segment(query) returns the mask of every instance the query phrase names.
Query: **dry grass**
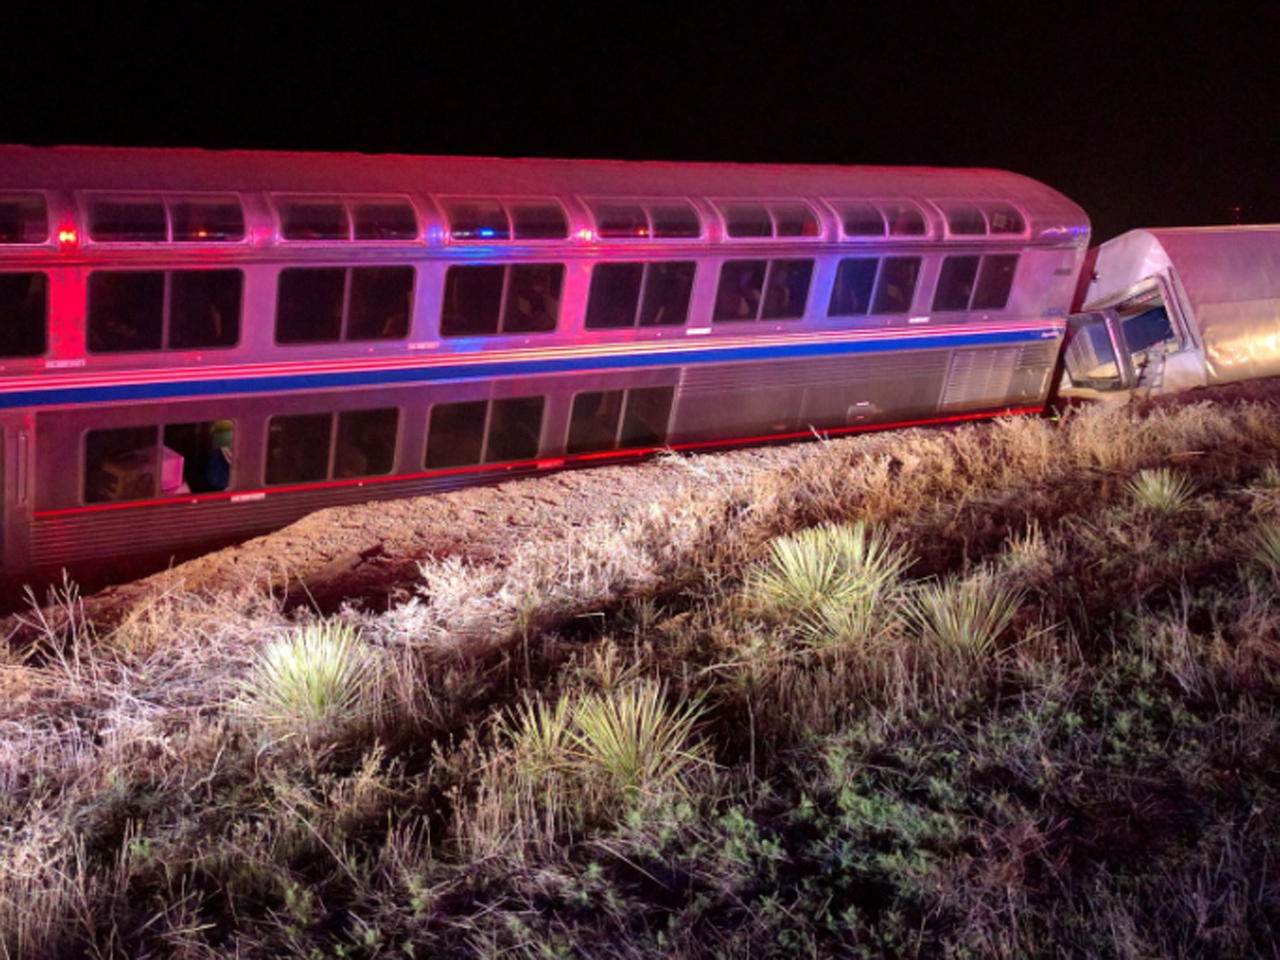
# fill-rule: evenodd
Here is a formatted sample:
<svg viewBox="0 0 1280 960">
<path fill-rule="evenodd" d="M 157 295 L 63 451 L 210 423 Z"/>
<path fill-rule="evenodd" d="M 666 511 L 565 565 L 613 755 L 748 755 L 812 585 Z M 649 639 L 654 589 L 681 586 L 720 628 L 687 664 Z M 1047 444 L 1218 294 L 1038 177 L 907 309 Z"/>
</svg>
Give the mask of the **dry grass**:
<svg viewBox="0 0 1280 960">
<path fill-rule="evenodd" d="M 1280 535 L 1274 532 L 1280 417 L 1274 407 L 1189 405 L 1143 412 L 1080 409 L 1055 422 L 1016 418 L 944 431 L 912 431 L 815 444 L 801 461 L 754 475 L 689 459 L 690 485 L 672 499 L 487 562 L 447 560 L 424 565 L 421 594 L 382 615 L 350 611 L 325 623 L 286 615 L 267 591 L 192 596 L 175 581 L 113 625 L 90 623 L 71 584 L 30 614 L 0 660 L 0 957 L 127 956 L 814 956 L 1250 956 L 1276 953 L 1280 926 L 1280 613 Z"/>
</svg>

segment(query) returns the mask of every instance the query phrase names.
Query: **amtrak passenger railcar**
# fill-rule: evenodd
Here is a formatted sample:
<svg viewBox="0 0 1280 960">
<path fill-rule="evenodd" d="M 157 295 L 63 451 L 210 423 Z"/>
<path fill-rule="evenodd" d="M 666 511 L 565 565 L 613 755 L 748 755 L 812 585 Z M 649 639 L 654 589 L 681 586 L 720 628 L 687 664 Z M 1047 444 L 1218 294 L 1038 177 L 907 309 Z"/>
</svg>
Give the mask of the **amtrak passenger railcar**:
<svg viewBox="0 0 1280 960">
<path fill-rule="evenodd" d="M 1024 177 L 999 171 L 443 158 L 129 149 L 4 147 L 0 149 L 0 544 L 5 574 L 48 571 L 114 556 L 165 552 L 277 528 L 323 506 L 412 495 L 575 463 L 630 457 L 643 452 L 1040 410 L 1045 404 L 1090 232 L 1085 212 L 1056 191 Z"/>
</svg>

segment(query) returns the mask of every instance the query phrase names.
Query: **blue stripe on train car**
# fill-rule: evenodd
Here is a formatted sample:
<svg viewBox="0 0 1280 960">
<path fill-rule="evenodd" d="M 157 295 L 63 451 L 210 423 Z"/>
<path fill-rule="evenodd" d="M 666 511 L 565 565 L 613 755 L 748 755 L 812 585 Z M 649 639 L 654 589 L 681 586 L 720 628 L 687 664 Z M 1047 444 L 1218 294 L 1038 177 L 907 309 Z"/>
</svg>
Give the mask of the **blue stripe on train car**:
<svg viewBox="0 0 1280 960">
<path fill-rule="evenodd" d="M 176 399 L 399 384 L 476 380 L 505 377 L 586 372 L 643 367 L 666 367 L 731 362 L 770 361 L 891 352 L 898 350 L 933 350 L 959 347 L 1013 345 L 1060 337 L 1059 327 L 1029 328 L 910 337 L 732 347 L 676 348 L 668 351 L 576 356 L 488 362 L 442 363 L 406 368 L 236 377 L 214 380 L 172 380 L 87 386 L 46 386 L 0 393 L 0 408 L 31 407 L 145 400 Z"/>
</svg>

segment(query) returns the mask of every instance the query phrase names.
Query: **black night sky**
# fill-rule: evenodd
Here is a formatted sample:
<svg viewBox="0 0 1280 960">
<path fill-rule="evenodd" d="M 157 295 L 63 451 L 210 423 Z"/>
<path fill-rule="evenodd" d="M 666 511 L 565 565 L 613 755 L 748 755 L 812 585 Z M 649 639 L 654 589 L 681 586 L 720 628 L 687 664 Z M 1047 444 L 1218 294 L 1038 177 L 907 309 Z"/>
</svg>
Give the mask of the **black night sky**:
<svg viewBox="0 0 1280 960">
<path fill-rule="evenodd" d="M 1262 20 L 1242 6 L 1209 5 L 1192 20 L 1174 4 L 1129 11 L 1123 5 L 1011 4 L 1004 10 L 973 5 L 782 2 L 759 12 L 743 3 L 526 4 L 260 3 L 253 5 L 177 3 L 159 20 L 146 5 L 50 4 L 49 14 L 0 14 L 6 49 L 0 56 L 0 142 L 292 149 L 433 154 L 1000 167 L 1031 175 L 1065 192 L 1091 213 L 1096 241 L 1136 226 L 1233 222 L 1280 222 L 1280 18 L 1273 10 Z"/>
</svg>

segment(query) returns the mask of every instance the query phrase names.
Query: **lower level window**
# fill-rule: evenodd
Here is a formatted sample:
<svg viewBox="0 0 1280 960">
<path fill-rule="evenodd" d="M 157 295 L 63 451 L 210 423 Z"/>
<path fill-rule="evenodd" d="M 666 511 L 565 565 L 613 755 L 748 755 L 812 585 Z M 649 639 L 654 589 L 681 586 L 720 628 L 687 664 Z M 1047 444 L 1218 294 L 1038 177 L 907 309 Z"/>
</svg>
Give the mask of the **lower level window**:
<svg viewBox="0 0 1280 960">
<path fill-rule="evenodd" d="M 230 487 L 235 425 L 228 419 L 187 423 L 93 430 L 85 435 L 84 501 L 89 504 L 138 500 L 222 491 Z"/>
<path fill-rule="evenodd" d="M 570 455 L 621 449 L 655 447 L 666 443 L 670 412 L 674 391 L 672 386 L 610 391 L 586 392 L 577 394 L 574 399 L 567 450 Z"/>
<path fill-rule="evenodd" d="M 400 411 L 396 408 L 377 409 L 276 416 L 269 421 L 265 483 L 271 485 L 388 475 L 393 469 Z"/>
<path fill-rule="evenodd" d="M 442 468 L 531 459 L 538 455 L 545 400 L 541 397 L 516 398 L 435 405 L 431 410 L 425 464 L 425 468 Z"/>
</svg>

